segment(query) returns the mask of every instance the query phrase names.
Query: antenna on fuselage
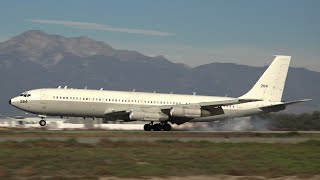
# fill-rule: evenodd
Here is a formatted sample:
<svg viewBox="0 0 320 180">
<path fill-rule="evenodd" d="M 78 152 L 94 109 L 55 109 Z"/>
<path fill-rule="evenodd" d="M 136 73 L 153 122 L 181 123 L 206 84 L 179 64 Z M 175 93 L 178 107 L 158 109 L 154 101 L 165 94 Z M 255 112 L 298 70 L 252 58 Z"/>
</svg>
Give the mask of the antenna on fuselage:
<svg viewBox="0 0 320 180">
<path fill-rule="evenodd" d="M 195 91 L 197 91 L 195 87 L 192 93 L 194 96 L 198 93 Z"/>
<path fill-rule="evenodd" d="M 136 88 L 135 90 L 134 88 L 132 92 L 135 92 Z"/>
<path fill-rule="evenodd" d="M 102 88 L 99 90 L 103 90 L 103 88 Z"/>
<path fill-rule="evenodd" d="M 67 89 L 67 86 L 65 86 L 64 89 Z"/>
<path fill-rule="evenodd" d="M 58 89 L 61 89 L 61 86 L 58 86 Z"/>
</svg>

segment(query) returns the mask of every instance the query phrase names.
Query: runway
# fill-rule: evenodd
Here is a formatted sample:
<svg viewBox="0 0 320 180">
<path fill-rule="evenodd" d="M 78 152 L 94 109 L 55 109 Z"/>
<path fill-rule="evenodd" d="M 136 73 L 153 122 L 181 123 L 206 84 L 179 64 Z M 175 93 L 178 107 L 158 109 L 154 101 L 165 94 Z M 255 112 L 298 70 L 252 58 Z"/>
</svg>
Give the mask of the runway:
<svg viewBox="0 0 320 180">
<path fill-rule="evenodd" d="M 320 138 L 249 138 L 251 137 L 245 138 L 204 138 L 205 137 L 199 138 L 190 138 L 182 137 L 178 138 L 158 137 L 130 137 L 132 138 L 126 137 L 71 137 L 17 137 L 1 137 L 0 142 L 13 141 L 19 142 L 26 141 L 42 140 L 57 141 L 67 141 L 71 139 L 75 139 L 78 143 L 94 144 L 98 143 L 102 141 L 111 141 L 115 142 L 128 141 L 137 141 L 135 142 L 141 141 L 148 142 L 165 141 L 169 141 L 192 142 L 202 142 L 202 141 L 214 143 L 287 143 L 294 144 L 304 142 L 311 140 L 316 140 L 320 141 Z"/>
<path fill-rule="evenodd" d="M 157 132 L 131 131 L 59 131 L 46 131 L 36 130 L 28 131 L 24 130 L 12 131 L 0 131 L 0 142 L 13 141 L 17 142 L 39 140 L 43 139 L 53 141 L 66 141 L 73 139 L 80 143 L 95 144 L 103 141 L 122 142 L 120 141 L 141 142 L 172 141 L 187 142 L 197 142 L 226 143 L 287 143 L 294 144 L 314 140 L 320 141 L 320 131 L 301 131 L 297 132 L 279 131 L 246 132 L 229 132 L 187 131 Z"/>
<path fill-rule="evenodd" d="M 201 180 L 214 179 L 236 180 L 245 179 L 269 179 L 273 177 L 281 177 L 281 179 L 301 179 L 300 174 L 306 175 L 311 180 L 318 178 L 319 154 L 320 133 L 288 132 L 196 132 L 174 131 L 170 132 L 118 131 L 85 130 L 79 131 L 51 131 L 39 129 L 35 130 L 0 130 L 0 145 L 1 163 L 5 169 L 10 169 L 10 176 L 25 176 L 15 172 L 24 172 L 27 164 L 31 167 L 42 167 L 40 168 L 29 168 L 27 172 L 31 172 L 36 175 L 32 179 L 42 179 L 47 176 L 53 179 L 66 178 L 88 179 L 89 175 L 98 179 L 120 179 L 125 173 L 129 180 L 135 177 L 153 179 L 163 179 L 163 174 L 166 174 L 165 178 L 174 180 L 183 179 L 197 179 Z M 42 168 L 47 168 L 53 167 L 43 173 Z M 292 163 L 296 166 L 287 166 Z M 76 172 L 71 174 L 67 172 Z M 273 180 L 281 180 L 276 178 Z"/>
</svg>

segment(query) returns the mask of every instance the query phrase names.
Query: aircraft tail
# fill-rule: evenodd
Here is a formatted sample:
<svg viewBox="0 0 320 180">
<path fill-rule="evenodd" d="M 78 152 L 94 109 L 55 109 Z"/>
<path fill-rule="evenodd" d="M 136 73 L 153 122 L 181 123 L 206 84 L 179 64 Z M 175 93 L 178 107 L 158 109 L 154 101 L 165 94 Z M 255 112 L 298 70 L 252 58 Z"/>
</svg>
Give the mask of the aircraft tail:
<svg viewBox="0 0 320 180">
<path fill-rule="evenodd" d="M 253 87 L 249 92 L 244 95 L 239 98 L 241 99 L 259 99 L 264 101 L 277 102 L 281 102 L 285 84 L 288 71 L 291 58 L 291 56 L 286 56 L 278 55 L 280 56 L 276 56 L 274 60 L 268 68 Z"/>
</svg>

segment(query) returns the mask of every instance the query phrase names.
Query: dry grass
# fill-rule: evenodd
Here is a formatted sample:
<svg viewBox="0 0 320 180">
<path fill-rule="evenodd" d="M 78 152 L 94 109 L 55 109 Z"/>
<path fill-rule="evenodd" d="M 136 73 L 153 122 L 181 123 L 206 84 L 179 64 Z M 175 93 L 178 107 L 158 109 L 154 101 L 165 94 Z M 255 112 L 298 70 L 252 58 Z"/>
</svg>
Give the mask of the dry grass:
<svg viewBox="0 0 320 180">
<path fill-rule="evenodd" d="M 72 139 L 65 141 L 53 141 L 43 140 L 19 142 L 6 142 L 0 143 L 0 179 L 13 179 L 22 178 L 37 179 L 41 178 L 50 179 L 95 179 L 101 176 L 130 177 L 142 177 L 191 176 L 204 175 L 209 176 L 218 174 L 222 174 L 238 176 L 255 175 L 270 177 L 297 175 L 305 177 L 320 174 L 320 142 L 316 141 L 311 141 L 306 143 L 294 144 L 266 144 L 244 143 L 233 144 L 229 143 L 189 142 L 167 141 L 149 142 L 145 141 L 133 142 L 114 142 L 105 140 L 97 144 L 81 144 Z"/>
</svg>

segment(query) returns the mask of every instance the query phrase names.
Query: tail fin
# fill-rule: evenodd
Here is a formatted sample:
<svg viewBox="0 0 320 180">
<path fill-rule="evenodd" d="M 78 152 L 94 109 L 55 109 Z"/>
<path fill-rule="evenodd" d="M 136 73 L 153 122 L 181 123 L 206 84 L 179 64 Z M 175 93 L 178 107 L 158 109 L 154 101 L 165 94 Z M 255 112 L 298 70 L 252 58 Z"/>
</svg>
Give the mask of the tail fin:
<svg viewBox="0 0 320 180">
<path fill-rule="evenodd" d="M 277 56 L 268 68 L 253 87 L 250 91 L 241 97 L 239 98 L 246 99 L 260 99 L 264 101 L 277 102 L 281 102 L 284 88 L 287 75 L 291 58 L 291 56 Z"/>
</svg>

